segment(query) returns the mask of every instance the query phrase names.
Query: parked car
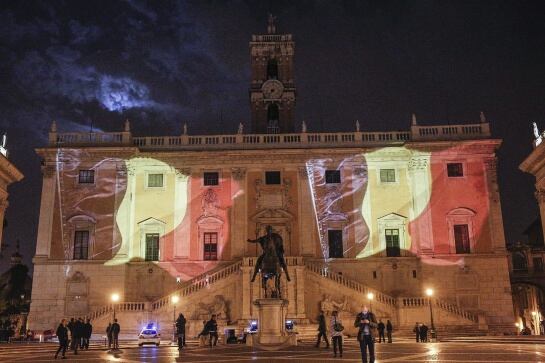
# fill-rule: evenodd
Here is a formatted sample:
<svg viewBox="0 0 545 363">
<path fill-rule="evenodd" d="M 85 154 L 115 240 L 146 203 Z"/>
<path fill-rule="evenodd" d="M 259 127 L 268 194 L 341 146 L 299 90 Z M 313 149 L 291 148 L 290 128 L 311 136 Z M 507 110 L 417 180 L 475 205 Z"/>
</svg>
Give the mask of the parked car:
<svg viewBox="0 0 545 363">
<path fill-rule="evenodd" d="M 158 331 L 155 326 L 152 325 L 154 324 L 148 324 L 140 333 L 138 339 L 138 346 L 142 346 L 146 344 L 153 344 L 157 346 L 161 345 L 160 344 L 160 335 Z"/>
</svg>

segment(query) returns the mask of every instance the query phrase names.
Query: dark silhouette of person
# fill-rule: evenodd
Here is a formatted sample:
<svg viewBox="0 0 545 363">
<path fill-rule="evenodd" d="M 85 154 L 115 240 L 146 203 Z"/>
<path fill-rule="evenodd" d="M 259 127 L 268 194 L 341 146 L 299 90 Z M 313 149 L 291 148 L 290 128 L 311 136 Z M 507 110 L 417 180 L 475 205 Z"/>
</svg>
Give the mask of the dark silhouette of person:
<svg viewBox="0 0 545 363">
<path fill-rule="evenodd" d="M 428 340 L 428 336 L 427 338 L 428 332 L 428 327 L 424 324 L 422 324 L 420 328 L 420 342 L 427 342 Z"/>
<path fill-rule="evenodd" d="M 315 346 L 317 349 L 320 345 L 322 336 L 326 344 L 326 348 L 329 348 L 329 342 L 327 336 L 327 332 L 325 316 L 324 316 L 323 310 L 318 317 L 318 330 L 317 341 Z"/>
<path fill-rule="evenodd" d="M 361 312 L 357 315 L 354 323 L 354 327 L 358 328 L 358 332 L 357 339 L 359 341 L 360 349 L 361 354 L 363 363 L 367 363 L 367 349 L 369 352 L 369 363 L 374 363 L 375 361 L 374 342 L 373 331 L 377 326 L 376 320 L 374 314 L 368 310 L 367 306 L 364 306 Z"/>
<path fill-rule="evenodd" d="M 414 334 L 415 332 L 416 342 L 418 342 L 420 341 L 420 326 L 418 322 L 417 321 L 414 328 L 413 329 Z"/>
<path fill-rule="evenodd" d="M 118 339 L 120 331 L 120 326 L 117 319 L 114 319 L 114 322 L 111 327 L 112 341 L 113 348 L 114 350 L 118 350 L 119 348 L 119 343 Z"/>
<path fill-rule="evenodd" d="M 87 319 L 83 326 L 82 348 L 88 350 L 89 348 L 90 339 L 92 334 L 92 326 L 90 322 L 90 319 Z"/>
<path fill-rule="evenodd" d="M 265 252 L 267 243 L 271 240 L 273 241 L 278 259 L 279 259 L 279 263 L 286 275 L 286 279 L 291 282 L 289 275 L 287 265 L 284 258 L 284 250 L 282 237 L 279 234 L 272 232 L 272 228 L 269 224 L 266 229 L 267 234 L 254 240 L 248 239 L 247 241 L 251 243 L 259 243 L 263 251 Z M 256 276 L 261 266 L 264 256 L 264 252 L 258 257 L 254 270 L 254 273 L 252 277 L 251 281 L 254 282 Z"/>
<path fill-rule="evenodd" d="M 66 326 L 66 319 L 62 319 L 56 331 L 56 334 L 58 338 L 59 343 L 59 347 L 55 354 L 55 359 L 57 359 L 59 353 L 62 352 L 62 359 L 66 359 L 66 358 L 65 354 L 68 347 L 68 330 Z"/>
<path fill-rule="evenodd" d="M 112 324 L 110 321 L 106 329 L 106 333 L 108 342 L 108 349 L 111 349 L 112 341 L 112 332 L 111 327 L 112 329 Z"/>
<path fill-rule="evenodd" d="M 178 350 L 181 350 L 185 344 L 185 335 L 186 319 L 182 313 L 180 313 L 178 318 L 176 321 L 176 328 L 177 338 Z"/>
<path fill-rule="evenodd" d="M 388 343 L 392 343 L 392 337 L 393 327 L 391 322 L 389 321 L 391 320 L 387 320 L 386 329 L 387 333 Z"/>
<path fill-rule="evenodd" d="M 379 322 L 377 326 L 379 335 L 379 343 L 384 342 L 386 342 L 385 337 L 385 325 L 380 319 Z"/>
<path fill-rule="evenodd" d="M 203 331 L 200 335 L 204 335 L 209 334 L 210 339 L 209 341 L 210 347 L 215 346 L 218 340 L 217 325 L 216 316 L 217 315 L 213 314 L 210 320 L 206 322 Z"/>
<path fill-rule="evenodd" d="M 77 338 L 76 326 L 76 322 L 74 318 L 71 318 L 69 324 L 68 322 L 67 327 L 70 333 L 70 350 L 73 350 L 77 355 L 77 341 L 76 336 Z"/>
</svg>

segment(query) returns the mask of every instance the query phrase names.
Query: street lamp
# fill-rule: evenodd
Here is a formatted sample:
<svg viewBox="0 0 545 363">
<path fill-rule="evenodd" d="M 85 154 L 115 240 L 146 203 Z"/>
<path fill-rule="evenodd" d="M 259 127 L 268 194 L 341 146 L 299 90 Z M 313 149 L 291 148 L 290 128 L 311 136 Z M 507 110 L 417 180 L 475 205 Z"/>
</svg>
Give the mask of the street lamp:
<svg viewBox="0 0 545 363">
<path fill-rule="evenodd" d="M 175 295 L 174 294 L 171 298 L 171 301 L 173 305 L 173 342 L 175 342 L 176 338 L 176 305 L 179 301 L 179 296 Z"/>
<path fill-rule="evenodd" d="M 374 294 L 371 292 L 370 291 L 367 295 L 367 299 L 369 300 L 369 310 L 372 311 L 372 301 L 374 298 Z"/>
<path fill-rule="evenodd" d="M 115 322 L 116 316 L 116 304 L 119 300 L 120 298 L 119 294 L 115 293 L 114 292 L 111 296 L 111 299 L 113 303 L 113 318 Z"/>
<path fill-rule="evenodd" d="M 429 306 L 430 310 L 431 332 L 431 337 L 436 339 L 436 333 L 435 329 L 433 316 L 432 301 L 432 297 L 434 293 L 433 289 L 429 288 L 427 288 L 425 292 L 428 297 Z"/>
</svg>

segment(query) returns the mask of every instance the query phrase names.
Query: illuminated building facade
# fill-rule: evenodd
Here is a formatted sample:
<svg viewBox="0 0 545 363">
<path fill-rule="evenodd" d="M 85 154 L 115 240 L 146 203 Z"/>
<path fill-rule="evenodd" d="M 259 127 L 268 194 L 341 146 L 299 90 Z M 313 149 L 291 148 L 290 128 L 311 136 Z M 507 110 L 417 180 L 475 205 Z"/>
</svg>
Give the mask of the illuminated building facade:
<svg viewBox="0 0 545 363">
<path fill-rule="evenodd" d="M 22 180 L 24 176 L 8 159 L 8 153 L 6 147 L 6 135 L 3 135 L 2 142 L 0 145 L 0 251 L 2 247 L 4 222 L 5 213 L 9 204 L 8 201 L 8 186 L 13 183 Z"/>
<path fill-rule="evenodd" d="M 320 309 L 328 314 L 337 309 L 349 319 L 365 303 L 370 303 L 380 319 L 390 319 L 399 329 L 409 329 L 417 321 L 428 321 L 430 300 L 437 328 L 454 332 L 461 328 L 465 333 L 503 333 L 515 329 L 496 171 L 496 151 L 501 141 L 490 137 L 489 123 L 484 119 L 468 125 L 420 126 L 414 117 L 410 130 L 390 132 L 362 132 L 357 124 L 356 131 L 335 133 L 293 132 L 293 119 L 286 107 L 293 107 L 294 87 L 290 73 L 293 48 L 291 35 L 277 35 L 269 27 L 269 34 L 253 36 L 250 47 L 253 58 L 255 49 L 280 49 L 290 43 L 290 57 L 269 61 L 276 53 L 254 61 L 278 79 L 258 77 L 251 82 L 252 125 L 261 133 L 194 136 L 187 134 L 159 137 L 134 137 L 127 120 L 123 132 L 60 133 L 53 124 L 47 147 L 36 150 L 44 160 L 42 201 L 36 251 L 30 321 L 31 329 L 51 329 L 62 317 L 84 315 L 92 318 L 99 330 L 111 319 L 111 294 L 119 294 L 122 300 L 115 305 L 125 331 L 135 331 L 150 320 L 170 330 L 174 308 L 189 317 L 189 332 L 198 332 L 204 319 L 212 313 L 219 314 L 220 326 L 245 327 L 256 315 L 252 301 L 261 296 L 260 281 L 249 282 L 260 247 L 246 241 L 263 234 L 268 224 L 283 237 L 291 281 L 283 283 L 283 296 L 289 300 L 287 317 L 314 334 L 312 326 Z M 278 118 L 272 117 L 267 110 L 272 104 L 279 108 Z M 268 81 L 280 79 L 283 87 L 266 86 Z M 426 287 L 435 290 L 432 299 L 423 296 Z M 373 293 L 373 301 L 367 301 L 368 293 Z M 180 297 L 175 306 L 172 296 Z"/>
</svg>

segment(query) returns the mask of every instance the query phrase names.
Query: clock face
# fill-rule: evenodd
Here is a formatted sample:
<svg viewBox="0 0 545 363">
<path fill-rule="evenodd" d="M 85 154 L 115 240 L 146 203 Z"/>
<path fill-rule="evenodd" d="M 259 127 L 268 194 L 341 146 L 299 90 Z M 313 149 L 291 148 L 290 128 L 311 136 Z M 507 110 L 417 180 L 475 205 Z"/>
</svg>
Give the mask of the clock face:
<svg viewBox="0 0 545 363">
<path fill-rule="evenodd" d="M 283 85 L 280 81 L 276 80 L 267 80 L 262 86 L 262 91 L 265 99 L 280 99 L 282 95 L 283 91 Z"/>
</svg>

